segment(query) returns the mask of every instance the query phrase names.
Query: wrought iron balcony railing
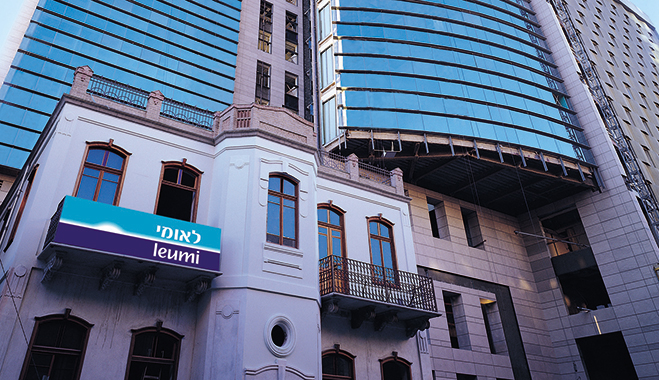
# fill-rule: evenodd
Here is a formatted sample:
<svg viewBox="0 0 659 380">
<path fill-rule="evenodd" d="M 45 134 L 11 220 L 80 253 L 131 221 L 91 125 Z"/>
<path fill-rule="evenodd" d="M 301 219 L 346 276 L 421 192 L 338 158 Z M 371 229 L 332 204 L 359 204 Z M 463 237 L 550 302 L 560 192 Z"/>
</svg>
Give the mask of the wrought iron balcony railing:
<svg viewBox="0 0 659 380">
<path fill-rule="evenodd" d="M 433 312 L 438 312 L 432 279 L 413 273 L 396 270 L 366 263 L 338 256 L 329 256 L 319 260 L 319 271 L 320 293 L 321 297 L 333 293 L 343 294 L 364 299 Z"/>
</svg>

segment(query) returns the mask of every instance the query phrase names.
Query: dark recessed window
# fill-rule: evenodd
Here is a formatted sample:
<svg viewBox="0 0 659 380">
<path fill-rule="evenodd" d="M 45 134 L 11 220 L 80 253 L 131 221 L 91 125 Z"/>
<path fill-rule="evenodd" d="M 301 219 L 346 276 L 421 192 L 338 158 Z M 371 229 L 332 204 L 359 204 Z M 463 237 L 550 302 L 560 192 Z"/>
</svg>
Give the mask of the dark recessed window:
<svg viewBox="0 0 659 380">
<path fill-rule="evenodd" d="M 411 363 L 404 359 L 396 357 L 391 357 L 382 361 L 381 364 L 382 380 L 411 380 Z"/>
<path fill-rule="evenodd" d="M 194 222 L 198 197 L 198 191 L 201 172 L 195 168 L 187 164 L 178 162 L 174 163 L 170 162 L 163 165 L 161 181 L 155 210 L 155 214 L 177 219 Z"/>
<path fill-rule="evenodd" d="M 354 380 L 354 356 L 346 352 L 337 349 L 325 352 L 322 357 L 322 380 Z"/>
<path fill-rule="evenodd" d="M 60 379 L 68 379 L 75 380 L 79 379 L 90 328 L 94 326 L 81 319 L 67 315 L 56 315 L 37 318 L 32 337 L 24 363 L 20 379 L 25 380 Z"/>
<path fill-rule="evenodd" d="M 180 343 L 183 336 L 173 331 L 166 329 L 154 327 L 148 327 L 133 331 L 130 354 L 127 367 L 126 380 L 140 380 L 147 379 L 154 380 L 159 379 L 176 380 L 180 348 Z"/>
</svg>

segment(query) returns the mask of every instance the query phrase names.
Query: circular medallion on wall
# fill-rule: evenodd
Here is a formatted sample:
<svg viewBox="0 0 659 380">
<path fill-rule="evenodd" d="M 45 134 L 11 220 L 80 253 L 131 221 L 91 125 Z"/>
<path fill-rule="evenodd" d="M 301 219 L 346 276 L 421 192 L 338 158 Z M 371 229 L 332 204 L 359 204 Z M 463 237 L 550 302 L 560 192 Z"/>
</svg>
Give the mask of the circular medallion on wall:
<svg viewBox="0 0 659 380">
<path fill-rule="evenodd" d="M 294 349 L 296 340 L 296 336 L 294 327 L 291 321 L 286 316 L 278 315 L 270 318 L 265 327 L 264 332 L 264 339 L 267 347 L 276 357 L 284 357 L 289 355 Z"/>
</svg>

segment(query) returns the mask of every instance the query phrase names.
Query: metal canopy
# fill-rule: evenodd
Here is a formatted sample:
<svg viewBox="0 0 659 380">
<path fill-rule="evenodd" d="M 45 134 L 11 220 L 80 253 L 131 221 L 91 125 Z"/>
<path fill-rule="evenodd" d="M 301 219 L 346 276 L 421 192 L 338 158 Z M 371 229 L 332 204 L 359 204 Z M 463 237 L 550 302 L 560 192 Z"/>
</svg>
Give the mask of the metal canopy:
<svg viewBox="0 0 659 380">
<path fill-rule="evenodd" d="M 398 167 L 403 170 L 405 182 L 510 215 L 517 215 L 521 213 L 587 190 L 598 190 L 594 165 L 548 152 L 507 144 L 503 146 L 495 142 L 459 136 L 437 135 L 389 131 L 382 132 L 351 130 L 325 147 L 329 150 L 347 156 L 354 153 L 364 162 L 390 170 Z"/>
</svg>

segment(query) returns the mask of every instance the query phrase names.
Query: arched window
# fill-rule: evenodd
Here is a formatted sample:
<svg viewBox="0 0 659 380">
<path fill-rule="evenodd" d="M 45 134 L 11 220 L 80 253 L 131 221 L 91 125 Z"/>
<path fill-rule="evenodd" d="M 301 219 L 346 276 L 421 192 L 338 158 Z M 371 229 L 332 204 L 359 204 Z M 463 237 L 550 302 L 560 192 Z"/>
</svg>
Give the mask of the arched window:
<svg viewBox="0 0 659 380">
<path fill-rule="evenodd" d="M 396 356 L 392 356 L 381 361 L 381 366 L 382 380 L 411 380 L 411 363 L 404 359 Z"/>
<path fill-rule="evenodd" d="M 128 156 L 131 154 L 119 147 L 113 145 L 113 139 L 108 143 L 96 142 L 88 144 L 87 150 L 76 188 L 75 195 L 77 197 L 114 205 L 118 205 L 123 178 Z"/>
<path fill-rule="evenodd" d="M 325 351 L 322 356 L 322 380 L 352 380 L 355 378 L 354 373 L 354 356 L 344 351 L 337 349 Z"/>
<path fill-rule="evenodd" d="M 292 179 L 279 174 L 273 174 L 269 178 L 267 221 L 267 241 L 273 243 L 293 247 L 297 247 L 297 202 L 298 198 L 297 187 L 297 183 Z"/>
<path fill-rule="evenodd" d="M 371 261 L 374 266 L 374 280 L 378 282 L 397 283 L 397 274 L 396 276 L 397 267 L 393 239 L 392 223 L 381 217 L 368 218 Z"/>
<path fill-rule="evenodd" d="M 42 317 L 37 317 L 31 340 L 23 366 L 20 379 L 25 380 L 60 379 L 68 379 L 75 380 L 79 379 L 90 328 L 94 326 L 77 317 L 71 316 L 67 313 L 63 315 L 53 315 Z"/>
<path fill-rule="evenodd" d="M 160 185 L 155 210 L 155 214 L 177 219 L 194 222 L 196 217 L 196 212 L 198 197 L 198 193 L 201 171 L 190 165 L 188 165 L 185 159 L 181 162 L 164 162 L 162 167 Z"/>
<path fill-rule="evenodd" d="M 176 380 L 180 348 L 180 343 L 183 336 L 171 330 L 159 327 L 147 327 L 136 330 L 132 330 L 132 336 L 130 354 L 127 367 L 126 380 Z"/>
<path fill-rule="evenodd" d="M 321 259 L 331 255 L 345 257 L 345 244 L 343 218 L 344 211 L 330 203 L 319 204 L 317 212 L 318 220 L 318 228 L 319 258 Z"/>
</svg>

